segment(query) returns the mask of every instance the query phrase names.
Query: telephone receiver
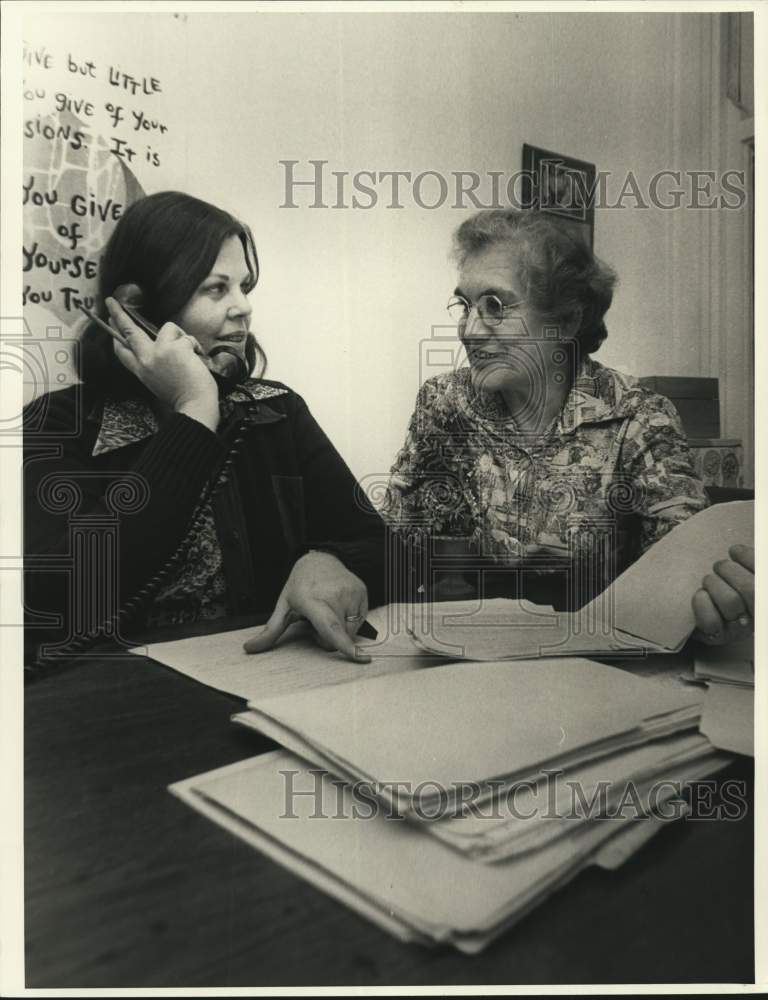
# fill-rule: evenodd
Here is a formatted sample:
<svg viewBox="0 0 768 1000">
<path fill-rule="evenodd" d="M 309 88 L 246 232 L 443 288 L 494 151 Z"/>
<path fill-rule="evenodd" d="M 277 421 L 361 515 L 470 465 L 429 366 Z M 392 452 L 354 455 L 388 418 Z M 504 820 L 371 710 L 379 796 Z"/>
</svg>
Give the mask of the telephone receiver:
<svg viewBox="0 0 768 1000">
<path fill-rule="evenodd" d="M 248 378 L 249 373 L 247 364 L 234 348 L 228 345 L 217 345 L 204 360 L 219 388 L 220 395 L 224 395 Z M 118 286 L 113 292 L 113 296 L 133 322 L 154 340 L 159 330 L 139 312 L 145 302 L 141 288 L 137 284 L 129 283 Z"/>
</svg>

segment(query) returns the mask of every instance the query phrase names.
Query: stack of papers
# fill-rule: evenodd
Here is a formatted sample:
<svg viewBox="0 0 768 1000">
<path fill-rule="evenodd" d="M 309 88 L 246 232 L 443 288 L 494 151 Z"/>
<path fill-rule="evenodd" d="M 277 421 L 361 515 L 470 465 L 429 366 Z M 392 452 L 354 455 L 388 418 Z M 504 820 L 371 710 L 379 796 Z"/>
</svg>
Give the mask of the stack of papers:
<svg viewBox="0 0 768 1000">
<path fill-rule="evenodd" d="M 428 831 L 464 854 L 489 862 L 495 862 L 535 851 L 559 838 L 572 835 L 580 823 L 599 823 L 619 818 L 650 817 L 672 793 L 674 789 L 662 786 L 661 781 L 673 781 L 680 790 L 685 782 L 717 770 L 722 759 L 706 738 L 697 733 L 686 732 L 608 756 L 566 772 L 549 771 L 546 781 L 523 784 L 514 789 L 514 811 L 505 807 L 504 797 L 500 796 L 491 804 L 465 809 L 462 815 L 432 823 Z"/>
<path fill-rule="evenodd" d="M 198 811 L 400 939 L 407 941 L 450 944 L 469 954 L 477 952 L 590 863 L 615 869 L 665 822 L 661 817 L 645 820 L 620 818 L 581 825 L 573 835 L 558 839 L 527 856 L 488 866 L 458 853 L 411 822 L 390 818 L 381 810 L 365 809 L 350 787 L 285 752 L 275 752 L 172 785 L 171 790 Z M 706 764 L 707 775 L 725 764 L 728 758 Z M 679 818 L 679 809 L 669 815 Z"/>
<path fill-rule="evenodd" d="M 733 685 L 754 690 L 754 641 L 752 636 L 741 641 L 718 647 L 703 648 L 695 655 L 694 674 L 697 679 L 708 683 Z"/>
<path fill-rule="evenodd" d="M 752 503 L 713 506 L 673 530 L 588 607 L 572 616 L 516 600 L 391 606 L 368 616 L 379 638 L 360 642 L 373 657 L 373 664 L 351 664 L 319 650 L 300 624 L 270 653 L 250 658 L 241 649 L 253 629 L 155 646 L 141 651 L 203 682 L 248 699 L 248 708 L 234 719 L 275 739 L 284 749 L 175 784 L 171 790 L 202 813 L 403 940 L 448 943 L 473 954 L 590 863 L 616 868 L 669 819 L 683 816 L 685 783 L 711 775 L 732 761 L 723 749 L 743 751 L 744 712 L 752 693 L 753 660 L 744 650 L 716 651 L 696 663 L 695 679 L 710 686 L 687 685 L 674 676 L 642 677 L 643 661 L 633 673 L 583 658 L 584 654 L 621 657 L 678 651 L 694 627 L 690 598 L 705 574 L 731 543 L 752 541 Z"/>
<path fill-rule="evenodd" d="M 680 796 L 687 782 L 713 774 L 732 760 L 698 733 L 703 689 L 644 677 L 579 658 L 492 663 L 458 663 L 258 700 L 233 718 L 278 740 L 287 751 L 247 761 L 176 785 L 171 789 L 189 804 L 403 940 L 450 943 L 465 952 L 476 952 L 590 863 L 616 868 L 666 821 L 685 814 Z"/>
<path fill-rule="evenodd" d="M 696 656 L 694 672 L 696 678 L 706 682 L 708 687 L 705 699 L 700 729 L 717 748 L 754 757 L 754 639 L 750 637 L 740 642 L 721 647 L 713 647 L 703 650 Z"/>
<path fill-rule="evenodd" d="M 682 796 L 686 782 L 713 774 L 732 760 L 697 732 L 704 689 L 667 678 L 662 682 L 583 659 L 450 664 L 258 699 L 235 718 L 276 738 L 287 748 L 178 783 L 171 790 L 198 811 L 404 941 L 448 943 L 467 953 L 475 953 L 589 864 L 615 869 L 668 821 L 686 814 Z"/>
<path fill-rule="evenodd" d="M 439 805 L 444 811 L 468 794 L 464 789 L 478 784 L 476 799 L 481 802 L 496 790 L 540 778 L 543 767 L 567 769 L 664 736 L 697 728 L 701 713 L 702 692 L 698 688 L 672 687 L 602 664 L 576 658 L 475 664 L 457 663 L 401 675 L 389 676 L 254 702 L 234 720 L 262 732 L 292 752 L 350 782 L 366 782 L 402 816 L 432 816 Z"/>
</svg>

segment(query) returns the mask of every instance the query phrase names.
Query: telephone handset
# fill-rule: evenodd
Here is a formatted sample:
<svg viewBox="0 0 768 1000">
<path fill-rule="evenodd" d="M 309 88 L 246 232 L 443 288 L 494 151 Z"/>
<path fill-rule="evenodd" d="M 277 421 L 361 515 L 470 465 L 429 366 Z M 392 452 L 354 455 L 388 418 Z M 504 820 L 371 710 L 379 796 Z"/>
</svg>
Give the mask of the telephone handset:
<svg viewBox="0 0 768 1000">
<path fill-rule="evenodd" d="M 248 369 L 244 360 L 233 347 L 226 345 L 217 345 L 207 356 L 207 365 L 219 387 L 222 396 L 248 377 Z M 143 293 L 137 284 L 125 284 L 117 287 L 113 295 L 130 318 L 154 340 L 157 335 L 157 328 L 144 317 L 139 310 L 143 302 Z"/>
<path fill-rule="evenodd" d="M 246 362 L 234 348 L 228 345 L 219 345 L 214 347 L 204 360 L 218 386 L 220 395 L 224 396 L 242 382 L 248 378 L 249 372 Z M 137 284 L 125 284 L 117 287 L 112 294 L 132 321 L 154 340 L 157 336 L 159 330 L 138 311 L 143 302 L 143 293 Z M 82 311 L 92 320 L 103 327 L 107 325 L 88 310 L 81 306 Z"/>
</svg>

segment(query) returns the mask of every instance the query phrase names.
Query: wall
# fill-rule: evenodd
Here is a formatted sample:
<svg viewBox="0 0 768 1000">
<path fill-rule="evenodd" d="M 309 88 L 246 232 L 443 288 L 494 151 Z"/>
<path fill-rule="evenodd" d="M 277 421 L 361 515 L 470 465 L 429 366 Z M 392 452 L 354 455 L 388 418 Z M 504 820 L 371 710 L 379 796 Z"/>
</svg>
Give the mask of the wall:
<svg viewBox="0 0 768 1000">
<path fill-rule="evenodd" d="M 523 141 L 592 162 L 612 175 L 609 190 L 615 200 L 630 169 L 644 188 L 659 169 L 723 169 L 734 165 L 716 108 L 718 15 L 641 13 L 625 14 L 464 13 L 384 14 L 262 13 L 189 13 L 176 19 L 172 46 L 161 45 L 155 28 L 170 15 L 47 15 L 49 22 L 76 19 L 82 31 L 104 32 L 105 18 L 120 25 L 112 44 L 129 46 L 138 25 L 146 40 L 143 47 L 173 76 L 177 135 L 185 135 L 185 157 L 146 178 L 147 190 L 176 185 L 230 208 L 253 224 L 262 263 L 262 280 L 254 296 L 254 326 L 270 357 L 269 373 L 300 390 L 357 475 L 385 472 L 402 440 L 418 385 L 432 370 L 425 347 L 433 333 L 450 337 L 444 305 L 456 281 L 447 256 L 451 231 L 471 208 L 420 208 L 409 194 L 394 208 L 387 184 L 377 185 L 378 203 L 369 209 L 311 207 L 312 191 L 297 188 L 295 208 L 281 207 L 286 201 L 284 160 L 297 160 L 296 177 L 312 177 L 311 160 L 327 160 L 324 201 L 331 206 L 337 198 L 330 171 L 498 171 L 507 175 L 519 169 Z M 637 208 L 630 196 L 621 208 L 600 208 L 596 215 L 595 250 L 618 269 L 622 282 L 608 318 L 610 335 L 598 358 L 634 374 L 724 375 L 722 313 L 725 294 L 738 294 L 745 284 L 745 273 L 722 274 L 713 255 L 713 235 L 745 229 L 745 213 Z M 742 348 L 730 368 L 725 434 L 745 434 L 749 404 L 733 402 L 734 384 L 748 380 Z M 746 320 L 740 316 L 727 328 L 728 343 L 748 343 Z M 424 202 L 436 198 L 436 187 L 424 184 Z"/>
<path fill-rule="evenodd" d="M 28 398 L 46 388 L 45 380 L 55 389 L 73 380 L 71 344 L 85 321 L 79 306 L 94 307 L 100 253 L 123 210 L 142 193 L 180 182 L 180 168 L 187 177 L 187 117 L 184 99 L 184 67 L 177 59 L 167 60 L 163 53 L 178 51 L 183 23 L 169 14 L 153 16 L 149 33 L 144 18 L 101 15 L 50 16 L 32 12 L 23 22 L 23 163 L 22 176 L 23 252 L 22 289 L 24 317 L 39 350 L 26 350 L 25 388 Z"/>
</svg>

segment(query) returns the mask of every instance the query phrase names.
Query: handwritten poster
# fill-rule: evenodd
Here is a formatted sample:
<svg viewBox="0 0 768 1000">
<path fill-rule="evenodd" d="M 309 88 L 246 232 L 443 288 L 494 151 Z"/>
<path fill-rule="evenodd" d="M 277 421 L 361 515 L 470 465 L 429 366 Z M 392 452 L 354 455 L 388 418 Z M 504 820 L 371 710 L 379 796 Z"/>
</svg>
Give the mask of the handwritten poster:
<svg viewBox="0 0 768 1000">
<path fill-rule="evenodd" d="M 53 19 L 25 29 L 23 100 L 23 303 L 27 332 L 46 349 L 48 385 L 36 385 L 33 395 L 72 381 L 73 350 L 67 347 L 86 322 L 78 306 L 95 306 L 99 260 L 109 235 L 126 208 L 144 193 L 164 188 L 163 166 L 174 153 L 172 128 L 166 115 L 170 96 L 161 74 L 147 68 L 147 51 L 121 43 L 120 32 L 111 31 L 111 45 L 101 44 L 97 33 L 89 33 L 56 32 Z M 123 21 L 113 19 L 112 25 L 119 29 Z"/>
</svg>

